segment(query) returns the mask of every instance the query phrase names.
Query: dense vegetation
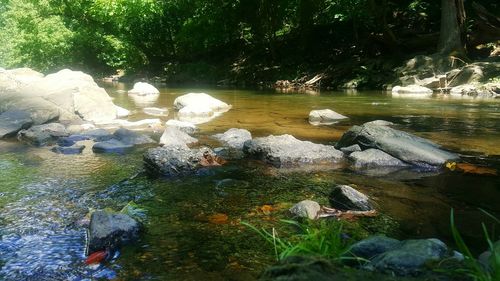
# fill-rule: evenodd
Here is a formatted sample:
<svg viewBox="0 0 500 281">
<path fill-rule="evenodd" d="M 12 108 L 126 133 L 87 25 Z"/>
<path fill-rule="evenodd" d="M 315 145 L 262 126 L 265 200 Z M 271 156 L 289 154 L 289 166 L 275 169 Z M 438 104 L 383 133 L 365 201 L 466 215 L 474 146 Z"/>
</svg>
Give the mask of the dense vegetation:
<svg viewBox="0 0 500 281">
<path fill-rule="evenodd" d="M 348 65 L 346 72 L 380 71 L 390 66 L 366 67 L 366 60 L 387 56 L 397 59 L 419 52 L 433 53 L 437 50 L 440 27 L 450 31 L 450 27 L 441 27 L 441 8 L 449 10 L 452 5 L 451 19 L 458 18 L 459 36 L 464 40 L 457 45 L 466 45 L 470 56 L 477 45 L 495 41 L 495 28 L 484 31 L 484 16 L 477 15 L 479 10 L 484 10 L 493 15 L 499 15 L 500 5 L 496 0 L 471 1 L 455 0 L 412 0 L 398 1 L 392 0 L 175 0 L 0 0 L 0 66 L 7 67 L 29 66 L 41 71 L 51 71 L 66 67 L 77 68 L 97 74 L 113 73 L 118 69 L 141 75 L 161 75 L 172 81 L 194 81 L 215 82 L 223 79 L 256 81 L 271 80 L 280 77 L 290 79 L 312 71 L 335 71 L 330 67 L 343 63 Z M 460 6 L 465 4 L 465 15 L 461 14 Z M 449 53 L 455 50 L 439 47 Z"/>
</svg>

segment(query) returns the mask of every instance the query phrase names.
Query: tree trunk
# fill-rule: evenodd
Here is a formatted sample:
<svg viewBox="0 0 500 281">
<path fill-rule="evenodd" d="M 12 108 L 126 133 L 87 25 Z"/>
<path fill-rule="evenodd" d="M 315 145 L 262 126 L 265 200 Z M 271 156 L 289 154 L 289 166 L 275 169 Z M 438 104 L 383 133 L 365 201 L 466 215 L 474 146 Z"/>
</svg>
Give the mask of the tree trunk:
<svg viewBox="0 0 500 281">
<path fill-rule="evenodd" d="M 438 53 L 445 55 L 456 54 L 461 55 L 465 55 L 464 36 L 465 13 L 463 0 L 442 0 L 441 11 L 441 19 L 440 36 L 438 46 Z"/>
</svg>

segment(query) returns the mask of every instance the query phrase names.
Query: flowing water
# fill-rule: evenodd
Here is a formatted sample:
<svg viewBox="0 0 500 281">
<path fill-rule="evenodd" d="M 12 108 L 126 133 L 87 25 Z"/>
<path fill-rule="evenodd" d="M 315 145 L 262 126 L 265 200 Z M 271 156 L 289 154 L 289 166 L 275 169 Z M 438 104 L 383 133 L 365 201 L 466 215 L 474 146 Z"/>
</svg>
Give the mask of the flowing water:
<svg viewBox="0 0 500 281">
<path fill-rule="evenodd" d="M 276 170 L 256 161 L 236 161 L 189 177 L 174 179 L 154 179 L 143 176 L 130 178 L 142 170 L 142 154 L 147 146 L 125 155 L 97 155 L 92 153 L 90 141 L 81 155 L 60 155 L 50 152 L 48 147 L 34 148 L 12 141 L 0 141 L 0 280 L 254 280 L 260 271 L 274 261 L 272 249 L 259 236 L 239 223 L 243 221 L 269 228 L 278 225 L 292 203 L 311 198 L 325 204 L 333 183 L 352 184 L 373 198 L 385 219 L 377 219 L 377 229 L 387 229 L 400 237 L 437 237 L 449 242 L 449 220 L 450 208 L 456 209 L 460 229 L 473 245 L 484 247 L 480 242 L 480 222 L 486 219 L 477 208 L 482 208 L 495 214 L 500 213 L 500 177 L 447 171 L 433 174 L 398 173 L 387 176 L 368 175 L 347 169 L 301 172 Z M 234 127 L 249 129 L 255 137 L 273 134 L 291 134 L 300 139 L 321 143 L 334 143 L 350 126 L 378 119 L 384 119 L 398 124 L 399 128 L 430 139 L 461 155 L 465 161 L 496 170 L 500 170 L 500 100 L 452 99 L 440 96 L 428 99 L 394 98 L 382 92 L 323 92 L 319 95 L 288 94 L 260 91 L 197 89 L 164 89 L 157 100 L 133 100 L 121 91 L 128 87 L 120 84 L 107 88 L 116 104 L 131 110 L 130 120 L 153 118 L 141 112 L 145 106 L 168 107 L 171 114 L 162 121 L 175 117 L 171 108 L 175 97 L 188 92 L 206 92 L 232 105 L 231 110 L 208 123 L 200 125 L 199 139 L 206 144 L 217 145 L 209 136 Z M 132 200 L 147 210 L 147 221 L 139 242 L 125 248 L 111 261 L 99 266 L 84 265 L 85 229 L 80 222 L 90 210 L 107 208 L 118 210 Z M 314 127 L 307 122 L 309 110 L 330 108 L 350 118 L 329 126 Z M 154 132 L 157 139 L 161 132 Z"/>
</svg>

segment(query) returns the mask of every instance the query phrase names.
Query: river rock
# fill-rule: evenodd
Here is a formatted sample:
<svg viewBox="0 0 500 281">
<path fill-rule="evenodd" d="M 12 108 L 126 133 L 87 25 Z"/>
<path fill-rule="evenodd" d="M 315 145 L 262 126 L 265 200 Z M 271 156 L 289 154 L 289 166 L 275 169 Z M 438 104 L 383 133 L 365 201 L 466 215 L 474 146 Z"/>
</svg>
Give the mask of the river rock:
<svg viewBox="0 0 500 281">
<path fill-rule="evenodd" d="M 396 158 L 395 158 L 388 154 L 378 149 L 371 148 L 363 151 L 357 151 L 350 154 L 349 157 L 353 162 L 356 168 L 363 168 L 384 167 L 404 167 L 409 165 Z"/>
<path fill-rule="evenodd" d="M 378 236 L 373 236 L 366 239 L 360 241 L 352 245 L 350 251 L 352 255 L 362 258 L 367 259 L 371 259 L 378 255 L 394 249 L 400 246 L 401 242 L 397 239 L 391 238 L 385 236 L 377 235 Z"/>
<path fill-rule="evenodd" d="M 495 98 L 500 97 L 500 83 L 488 83 L 483 85 L 477 84 L 464 84 L 459 86 L 453 87 L 450 91 L 450 95 L 454 96 L 463 97 L 463 96 L 468 97 L 491 98 Z"/>
<path fill-rule="evenodd" d="M 73 146 L 76 142 L 80 141 L 89 140 L 91 139 L 87 136 L 81 135 L 69 135 L 71 136 L 59 138 L 57 142 L 58 145 L 64 147 L 68 147 Z"/>
<path fill-rule="evenodd" d="M 65 126 L 61 124 L 57 123 L 48 123 L 50 124 L 37 125 L 25 130 L 18 131 L 18 139 L 27 143 L 38 146 L 42 146 L 50 144 L 56 142 L 58 138 L 67 136 L 70 134 L 66 130 Z"/>
<path fill-rule="evenodd" d="M 176 98 L 174 102 L 174 108 L 178 110 L 177 117 L 182 121 L 187 121 L 196 124 L 204 123 L 209 121 L 213 118 L 229 110 L 231 106 L 217 99 L 216 99 L 205 93 L 190 93 Z"/>
<path fill-rule="evenodd" d="M 138 239 L 140 230 L 140 226 L 139 223 L 127 215 L 118 213 L 111 213 L 103 211 L 94 211 L 91 216 L 89 231 L 89 253 L 107 249 L 112 250 Z"/>
<path fill-rule="evenodd" d="M 459 69 L 455 69 L 450 71 L 446 73 L 448 82 L 450 87 L 454 87 L 466 84 L 483 83 L 487 83 L 491 79 L 497 77 L 500 72 L 500 62 L 475 62 L 464 66 Z"/>
<path fill-rule="evenodd" d="M 247 130 L 243 129 L 232 128 L 221 134 L 219 134 L 213 135 L 214 138 L 218 140 L 225 145 L 231 148 L 236 149 L 243 149 L 244 142 L 252 139 L 252 137 L 251 133 Z"/>
<path fill-rule="evenodd" d="M 203 147 L 196 149 L 192 149 L 182 146 L 169 145 L 161 147 L 149 149 L 144 155 L 143 159 L 145 164 L 146 170 L 152 174 L 168 176 L 176 176 L 190 174 L 203 166 L 199 163 L 205 156 L 216 157 L 215 153 L 210 148 Z"/>
<path fill-rule="evenodd" d="M 276 167 L 294 167 L 304 165 L 331 165 L 340 162 L 343 158 L 343 153 L 337 150 L 332 146 L 320 144 L 316 144 L 308 141 L 301 141 L 290 135 L 272 136 L 257 138 L 245 142 L 243 149 L 246 154 L 259 158 L 271 164 Z"/>
<path fill-rule="evenodd" d="M 110 132 L 102 128 L 100 129 L 89 130 L 81 133 L 82 134 L 73 135 L 70 137 L 77 138 L 82 137 L 90 139 L 95 141 L 96 142 L 106 141 L 111 139 L 114 137 L 113 136 Z"/>
<path fill-rule="evenodd" d="M 167 127 L 162 135 L 160 139 L 160 145 L 169 146 L 179 146 L 187 148 L 188 145 L 197 143 L 198 141 L 197 139 L 192 137 L 186 133 L 180 130 L 175 127 Z"/>
<path fill-rule="evenodd" d="M 155 95 L 159 95 L 160 93 L 158 89 L 157 89 L 153 86 L 147 83 L 143 82 L 138 82 L 134 84 L 133 89 L 129 90 L 127 94 L 141 96 Z"/>
<path fill-rule="evenodd" d="M 346 185 L 337 185 L 333 190 L 329 198 L 331 206 L 337 209 L 342 210 L 367 211 L 370 211 L 374 209 L 368 197 L 350 186 Z"/>
<path fill-rule="evenodd" d="M 30 114 L 24 111 L 16 110 L 7 111 L 0 114 L 0 139 L 4 137 L 9 136 L 16 135 L 20 130 L 25 129 L 31 126 L 33 122 L 30 116 Z"/>
<path fill-rule="evenodd" d="M 116 110 L 116 114 L 117 118 L 121 118 L 126 117 L 130 115 L 130 111 L 124 108 L 119 106 L 115 106 Z"/>
<path fill-rule="evenodd" d="M 143 112 L 149 115 L 158 116 L 168 116 L 169 112 L 167 108 L 161 108 L 149 107 L 145 107 L 147 108 L 143 108 Z"/>
<path fill-rule="evenodd" d="M 79 154 L 84 150 L 85 146 L 86 145 L 74 145 L 70 146 L 56 146 L 50 149 L 54 152 L 56 153 L 68 155 Z"/>
<path fill-rule="evenodd" d="M 146 135 L 135 132 L 124 128 L 120 128 L 113 133 L 113 137 L 121 142 L 126 144 L 137 145 L 156 143 L 152 138 Z"/>
<path fill-rule="evenodd" d="M 106 141 L 98 142 L 93 145 L 92 149 L 94 153 L 115 153 L 122 154 L 128 151 L 134 147 L 134 145 L 132 144 L 125 143 L 115 139 L 111 139 Z"/>
<path fill-rule="evenodd" d="M 0 112 L 8 111 L 13 109 L 24 111 L 29 114 L 32 120 L 35 125 L 43 124 L 47 122 L 59 119 L 64 120 L 77 120 L 98 121 L 111 120 L 116 118 L 116 109 L 109 96 L 104 89 L 99 87 L 90 76 L 81 72 L 68 70 L 67 69 L 42 77 L 34 74 L 28 76 L 16 74 L 11 71 L 0 73 Z"/>
<path fill-rule="evenodd" d="M 316 202 L 311 200 L 304 200 L 300 202 L 291 207 L 289 210 L 294 216 L 304 218 L 308 218 L 313 220 L 318 218 L 318 214 L 321 210 L 321 206 Z"/>
<path fill-rule="evenodd" d="M 428 95 L 432 95 L 433 91 L 430 89 L 422 86 L 416 85 L 411 85 L 407 86 L 396 86 L 392 89 L 392 93 L 395 94 L 415 94 Z"/>
<path fill-rule="evenodd" d="M 339 149 L 345 154 L 350 154 L 357 151 L 361 151 L 361 147 L 357 144 L 353 145 L 347 147 L 343 147 Z"/>
<path fill-rule="evenodd" d="M 389 250 L 376 256 L 370 262 L 366 267 L 367 268 L 383 272 L 388 272 L 403 276 L 406 275 L 414 275 L 423 271 L 426 264 L 430 262 L 436 262 L 449 257 L 449 251 L 446 245 L 441 241 L 437 239 L 417 239 L 415 240 L 406 240 L 401 242 L 399 246 Z"/>
<path fill-rule="evenodd" d="M 356 144 L 360 145 L 362 149 L 375 148 L 379 149 L 394 157 L 399 159 L 404 162 L 418 167 L 427 168 L 436 168 L 442 166 L 446 161 L 458 159 L 458 155 L 446 151 L 442 149 L 437 145 L 430 141 L 402 131 L 394 129 L 388 126 L 383 126 L 366 123 L 361 126 L 353 126 L 342 136 L 336 146 L 338 148 L 346 147 Z"/>
<path fill-rule="evenodd" d="M 170 119 L 165 123 L 166 127 L 174 127 L 188 134 L 194 134 L 197 130 L 198 132 L 198 127 L 192 123 L 188 122 L 181 121 L 173 119 Z"/>
<path fill-rule="evenodd" d="M 160 119 L 146 119 L 135 121 L 130 121 L 122 119 L 117 119 L 109 121 L 96 123 L 99 127 L 108 129 L 117 128 L 123 127 L 133 129 L 138 129 L 157 128 L 161 127 L 162 123 Z"/>
<path fill-rule="evenodd" d="M 329 109 L 324 109 L 322 110 L 314 110 L 309 113 L 309 122 L 313 125 L 329 125 L 341 120 L 349 118 L 347 117 Z"/>
</svg>

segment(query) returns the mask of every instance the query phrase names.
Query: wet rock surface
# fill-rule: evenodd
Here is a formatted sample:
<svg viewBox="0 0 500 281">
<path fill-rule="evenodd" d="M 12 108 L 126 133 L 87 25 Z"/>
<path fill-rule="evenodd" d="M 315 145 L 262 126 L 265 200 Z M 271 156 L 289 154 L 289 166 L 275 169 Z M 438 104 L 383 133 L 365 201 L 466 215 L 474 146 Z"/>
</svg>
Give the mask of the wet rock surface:
<svg viewBox="0 0 500 281">
<path fill-rule="evenodd" d="M 0 138 L 16 135 L 18 131 L 30 127 L 33 123 L 32 118 L 31 120 L 30 114 L 24 111 L 16 110 L 7 111 L 0 114 Z"/>
<path fill-rule="evenodd" d="M 111 213 L 103 211 L 96 211 L 91 214 L 89 233 L 89 243 L 88 248 L 90 253 L 106 249 L 112 250 L 138 239 L 139 235 L 140 227 L 139 223 L 127 215 L 118 213 Z"/>
<path fill-rule="evenodd" d="M 314 110 L 309 113 L 309 122 L 313 125 L 328 125 L 333 124 L 339 121 L 340 120 L 348 119 L 349 118 L 336 112 L 330 109 L 324 109 L 322 110 Z"/>
<path fill-rule="evenodd" d="M 54 143 L 56 142 L 58 138 L 67 136 L 70 134 L 66 130 L 65 126 L 61 124 L 57 123 L 48 123 L 50 124 L 37 125 L 25 130 L 18 131 L 18 140 L 37 146 L 42 146 Z"/>
<path fill-rule="evenodd" d="M 150 149 L 145 153 L 143 158 L 146 169 L 149 173 L 156 175 L 174 176 L 190 174 L 203 167 L 201 163 L 202 159 L 208 156 L 211 157 L 216 157 L 215 153 L 210 149 L 205 147 L 194 149 L 190 149 L 186 147 L 182 146 L 169 145 Z"/>
<path fill-rule="evenodd" d="M 358 191 L 352 187 L 347 185 L 336 185 L 330 195 L 330 198 L 329 198 L 331 206 L 337 209 L 342 210 L 367 211 L 374 210 L 373 206 L 368 197 L 364 194 Z"/>
<path fill-rule="evenodd" d="M 350 153 L 349 157 L 353 163 L 356 168 L 363 168 L 386 167 L 405 167 L 409 165 L 396 158 L 380 150 L 371 148 L 363 151 L 357 151 Z"/>
<path fill-rule="evenodd" d="M 137 145 L 156 143 L 152 138 L 147 135 L 143 134 L 123 128 L 120 128 L 113 133 L 113 138 L 114 138 L 126 144 Z"/>
<path fill-rule="evenodd" d="M 260 159 L 267 162 L 276 167 L 282 168 L 291 167 L 296 167 L 304 165 L 332 165 L 341 161 L 343 157 L 343 153 L 337 150 L 332 146 L 317 144 L 307 141 L 301 141 L 290 135 L 286 135 L 272 136 L 257 138 L 245 142 L 243 149 L 246 154 Z"/>
<path fill-rule="evenodd" d="M 180 130 L 175 127 L 167 127 L 162 135 L 160 139 L 160 144 L 166 146 L 178 146 L 187 148 L 188 145 L 197 143 L 198 141 L 197 139 L 192 137 L 186 133 Z"/>
<path fill-rule="evenodd" d="M 193 123 L 180 121 L 178 120 L 170 119 L 165 123 L 166 127 L 174 127 L 188 134 L 193 134 L 198 131 L 198 127 L 194 124 Z"/>
<path fill-rule="evenodd" d="M 421 138 L 409 133 L 392 128 L 388 126 L 371 123 L 366 123 L 360 126 L 354 126 L 345 133 L 336 145 L 337 148 L 347 147 L 356 144 L 360 145 L 363 150 L 371 148 L 375 148 L 381 150 L 390 155 L 406 163 L 417 167 L 426 168 L 437 168 L 443 165 L 446 161 L 451 160 L 458 159 L 458 155 L 441 149 L 438 145 L 428 140 Z"/>
<path fill-rule="evenodd" d="M 111 139 L 106 141 L 98 142 L 93 145 L 92 149 L 94 153 L 115 153 L 122 154 L 127 152 L 135 146 L 132 144 L 125 143 L 115 139 Z"/>
<path fill-rule="evenodd" d="M 214 138 L 218 140 L 225 145 L 231 148 L 236 149 L 243 149 L 244 142 L 252 139 L 252 137 L 251 133 L 247 130 L 243 129 L 232 128 L 221 134 L 217 134 L 213 136 Z"/>
<path fill-rule="evenodd" d="M 68 155 L 79 154 L 85 149 L 85 145 L 73 145 L 71 146 L 56 146 L 50 149 L 54 152 L 56 153 Z"/>
</svg>

